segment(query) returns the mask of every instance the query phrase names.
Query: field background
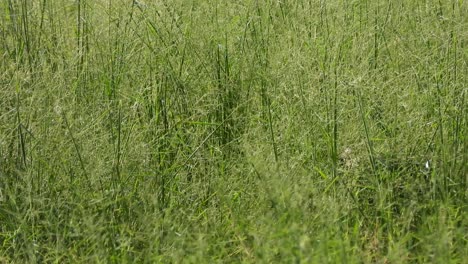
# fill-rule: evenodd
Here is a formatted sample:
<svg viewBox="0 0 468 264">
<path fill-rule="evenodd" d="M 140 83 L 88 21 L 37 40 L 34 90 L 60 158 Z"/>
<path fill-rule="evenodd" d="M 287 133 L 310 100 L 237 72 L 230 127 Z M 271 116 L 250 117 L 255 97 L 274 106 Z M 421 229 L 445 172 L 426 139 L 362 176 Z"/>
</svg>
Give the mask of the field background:
<svg viewBox="0 0 468 264">
<path fill-rule="evenodd" d="M 0 2 L 0 263 L 124 263 L 128 262 L 169 263 L 467 263 L 467 166 L 468 2 L 463 0 L 355 0 L 241 1 L 163 0 L 147 1 L 100 0 L 4 0 Z"/>
</svg>

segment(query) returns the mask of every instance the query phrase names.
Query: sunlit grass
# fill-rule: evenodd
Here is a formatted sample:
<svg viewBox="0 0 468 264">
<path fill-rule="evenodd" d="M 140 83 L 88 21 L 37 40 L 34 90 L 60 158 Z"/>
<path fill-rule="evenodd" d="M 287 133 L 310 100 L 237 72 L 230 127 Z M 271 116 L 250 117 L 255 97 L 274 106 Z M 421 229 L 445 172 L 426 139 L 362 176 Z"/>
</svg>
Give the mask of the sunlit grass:
<svg viewBox="0 0 468 264">
<path fill-rule="evenodd" d="M 468 2 L 464 1 L 199 1 L 46 1 L 1 1 L 0 7 L 0 261 L 18 263 L 53 262 L 87 262 L 210 263 L 214 262 L 393 263 L 462 263 L 466 253 L 466 128 L 466 97 L 468 78 Z"/>
</svg>

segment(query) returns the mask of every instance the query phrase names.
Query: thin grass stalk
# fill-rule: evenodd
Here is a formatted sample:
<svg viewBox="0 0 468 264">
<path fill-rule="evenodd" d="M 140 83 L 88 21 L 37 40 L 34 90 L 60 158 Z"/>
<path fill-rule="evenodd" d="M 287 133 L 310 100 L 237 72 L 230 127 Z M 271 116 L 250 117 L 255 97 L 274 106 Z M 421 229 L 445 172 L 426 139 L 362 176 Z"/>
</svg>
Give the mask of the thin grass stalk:
<svg viewBox="0 0 468 264">
<path fill-rule="evenodd" d="M 73 144 L 75 151 L 78 157 L 79 162 L 84 175 L 88 186 L 91 187 L 91 185 L 90 178 L 83 160 L 81 152 L 76 139 L 70 126 L 67 118 L 65 112 L 62 112 L 62 117 L 65 123 L 67 129 L 70 135 L 71 140 Z M 74 179 L 71 179 L 71 182 L 74 182 Z"/>
<path fill-rule="evenodd" d="M 363 105 L 363 101 L 362 97 L 361 92 L 358 88 L 356 91 L 358 103 L 360 114 L 361 121 L 364 127 L 365 136 L 366 140 L 366 144 L 367 148 L 369 161 L 371 165 L 372 171 L 375 177 L 376 175 L 376 164 L 373 146 L 370 136 L 370 134 Z"/>
</svg>

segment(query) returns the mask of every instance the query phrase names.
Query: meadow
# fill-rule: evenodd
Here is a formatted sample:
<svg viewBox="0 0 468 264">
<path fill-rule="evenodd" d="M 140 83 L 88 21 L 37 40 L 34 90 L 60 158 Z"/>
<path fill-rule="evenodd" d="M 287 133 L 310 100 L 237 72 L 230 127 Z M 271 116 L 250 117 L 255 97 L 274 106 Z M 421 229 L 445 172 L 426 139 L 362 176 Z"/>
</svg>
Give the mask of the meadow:
<svg viewBox="0 0 468 264">
<path fill-rule="evenodd" d="M 303 0 L 291 1 L 269 0 L 140 0 L 4 0 L 0 2 L 0 263 L 467 263 L 467 168 L 468 2 L 463 0 Z"/>
</svg>

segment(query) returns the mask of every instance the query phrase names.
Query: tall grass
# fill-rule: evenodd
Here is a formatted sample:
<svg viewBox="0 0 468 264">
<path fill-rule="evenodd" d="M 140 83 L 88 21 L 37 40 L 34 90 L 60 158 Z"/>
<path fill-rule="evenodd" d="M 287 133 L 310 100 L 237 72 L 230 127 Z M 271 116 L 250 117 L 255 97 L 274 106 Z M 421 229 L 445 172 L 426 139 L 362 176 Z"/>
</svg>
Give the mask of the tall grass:
<svg viewBox="0 0 468 264">
<path fill-rule="evenodd" d="M 463 263 L 466 252 L 467 139 L 466 98 L 468 75 L 468 5 L 467 1 L 359 1 L 197 1 L 87 1 L 10 1 L 0 2 L 0 261 L 10 263 L 58 262 L 169 262 L 206 263 L 216 262 L 393 263 Z"/>
</svg>

